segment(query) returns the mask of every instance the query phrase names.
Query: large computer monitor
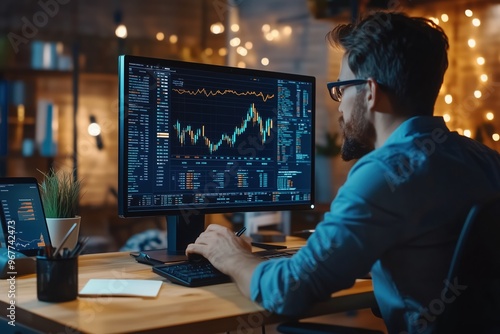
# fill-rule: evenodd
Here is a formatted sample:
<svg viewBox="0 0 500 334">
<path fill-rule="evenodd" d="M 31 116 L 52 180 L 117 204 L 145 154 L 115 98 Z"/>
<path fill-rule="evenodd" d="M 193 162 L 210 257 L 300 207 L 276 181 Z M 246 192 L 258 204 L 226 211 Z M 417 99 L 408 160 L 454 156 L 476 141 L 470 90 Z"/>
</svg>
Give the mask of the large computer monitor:
<svg viewBox="0 0 500 334">
<path fill-rule="evenodd" d="M 168 254 L 183 254 L 187 245 L 204 230 L 204 214 L 209 213 L 310 209 L 314 207 L 314 155 L 315 77 L 308 76 L 152 58 L 123 55 L 119 57 L 119 215 L 123 217 L 152 216 L 166 215 L 167 219 Z"/>
</svg>

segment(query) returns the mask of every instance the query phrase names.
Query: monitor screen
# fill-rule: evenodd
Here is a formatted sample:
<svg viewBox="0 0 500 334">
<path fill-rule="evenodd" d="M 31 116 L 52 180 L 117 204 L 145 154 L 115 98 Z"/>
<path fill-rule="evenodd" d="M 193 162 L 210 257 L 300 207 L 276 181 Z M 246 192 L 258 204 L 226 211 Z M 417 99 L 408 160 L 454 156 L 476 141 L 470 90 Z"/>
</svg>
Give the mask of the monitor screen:
<svg viewBox="0 0 500 334">
<path fill-rule="evenodd" d="M 24 254 L 28 256 L 33 256 L 38 255 L 40 251 L 44 250 L 46 245 L 50 245 L 50 239 L 37 181 L 35 178 L 27 177 L 8 177 L 6 178 L 0 178 L 0 221 L 2 228 L 3 235 L 2 239 L 3 247 L 10 251 L 16 251 Z"/>
<path fill-rule="evenodd" d="M 167 215 L 167 235 L 172 234 L 168 220 L 191 223 L 206 213 L 289 210 L 312 208 L 314 203 L 314 146 L 315 78 L 309 76 L 133 56 L 119 56 L 119 214 L 124 217 L 160 215 Z"/>
</svg>

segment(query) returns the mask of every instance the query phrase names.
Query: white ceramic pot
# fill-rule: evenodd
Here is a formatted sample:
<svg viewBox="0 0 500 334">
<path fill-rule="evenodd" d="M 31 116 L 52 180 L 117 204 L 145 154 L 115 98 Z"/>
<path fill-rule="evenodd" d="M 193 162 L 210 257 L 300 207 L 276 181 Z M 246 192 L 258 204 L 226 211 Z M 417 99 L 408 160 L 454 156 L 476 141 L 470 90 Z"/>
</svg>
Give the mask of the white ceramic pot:
<svg viewBox="0 0 500 334">
<path fill-rule="evenodd" d="M 73 249 L 76 245 L 78 241 L 79 233 L 81 219 L 80 215 L 72 218 L 46 218 L 48 229 L 52 247 L 56 248 L 60 245 L 64 238 L 67 233 L 76 222 L 77 224 L 76 228 L 72 232 L 68 239 L 65 243 L 63 248 Z"/>
</svg>

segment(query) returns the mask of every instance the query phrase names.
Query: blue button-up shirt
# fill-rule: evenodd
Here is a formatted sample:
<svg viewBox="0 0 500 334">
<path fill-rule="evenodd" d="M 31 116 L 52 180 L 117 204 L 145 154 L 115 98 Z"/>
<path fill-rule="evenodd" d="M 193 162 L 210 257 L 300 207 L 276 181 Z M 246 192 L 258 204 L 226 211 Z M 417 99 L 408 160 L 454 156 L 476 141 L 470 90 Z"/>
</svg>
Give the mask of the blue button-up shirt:
<svg viewBox="0 0 500 334">
<path fill-rule="evenodd" d="M 390 333 L 424 333 L 432 328 L 433 322 L 451 296 L 442 296 L 442 290 L 456 240 L 469 209 L 475 202 L 500 189 L 500 154 L 475 141 L 448 130 L 441 117 L 418 116 L 405 121 L 394 131 L 383 145 L 360 159 L 352 168 L 345 183 L 339 190 L 330 209 L 302 249 L 292 258 L 267 261 L 258 265 L 251 279 L 251 298 L 270 311 L 294 316 L 306 310 L 312 303 L 329 298 L 332 292 L 351 287 L 357 278 L 371 271 L 373 279 L 374 292 L 385 322 Z M 455 286 L 456 292 L 462 287 Z"/>
</svg>

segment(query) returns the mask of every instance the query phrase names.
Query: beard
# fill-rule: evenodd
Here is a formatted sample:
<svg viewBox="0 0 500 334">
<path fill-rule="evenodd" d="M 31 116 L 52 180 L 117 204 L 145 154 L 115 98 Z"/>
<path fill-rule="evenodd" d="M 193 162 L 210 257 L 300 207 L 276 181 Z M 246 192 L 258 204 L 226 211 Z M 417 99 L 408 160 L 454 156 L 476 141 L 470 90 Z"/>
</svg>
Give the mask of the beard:
<svg viewBox="0 0 500 334">
<path fill-rule="evenodd" d="M 363 116 L 367 109 L 366 104 L 360 94 L 355 97 L 351 119 L 348 123 L 345 123 L 342 115 L 339 119 L 339 123 L 343 133 L 344 140 L 341 149 L 341 156 L 344 161 L 348 161 L 361 158 L 368 153 L 374 150 L 375 131 L 374 126 Z"/>
</svg>

